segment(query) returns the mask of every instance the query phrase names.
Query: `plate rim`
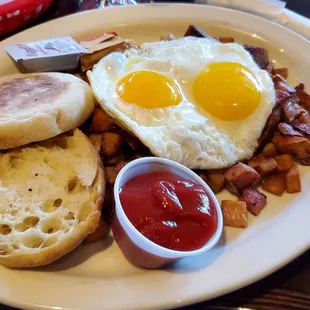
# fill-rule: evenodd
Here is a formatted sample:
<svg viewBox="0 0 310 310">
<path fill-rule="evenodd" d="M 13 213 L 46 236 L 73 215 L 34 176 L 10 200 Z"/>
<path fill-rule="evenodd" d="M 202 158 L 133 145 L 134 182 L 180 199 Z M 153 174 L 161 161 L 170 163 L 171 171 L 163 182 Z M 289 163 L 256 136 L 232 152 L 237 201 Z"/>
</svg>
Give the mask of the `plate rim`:
<svg viewBox="0 0 310 310">
<path fill-rule="evenodd" d="M 305 41 L 310 45 L 310 41 L 299 34 L 283 26 L 256 15 L 228 8 L 219 7 L 215 7 L 211 5 L 188 4 L 162 3 L 164 4 L 159 3 L 155 4 L 142 4 L 134 6 L 122 7 L 115 7 L 85 11 L 55 19 L 25 30 L 9 38 L 2 41 L 0 44 L 1 48 L 8 42 L 20 37 L 26 32 L 33 31 L 35 31 L 43 25 L 51 27 L 52 24 L 64 19 L 69 20 L 73 18 L 77 15 L 82 15 L 86 16 L 92 14 L 93 11 L 120 10 L 127 10 L 133 7 L 137 10 L 142 6 L 153 7 L 163 6 L 186 7 L 199 6 L 209 8 L 216 8 L 216 10 L 221 10 L 233 12 L 237 12 L 242 14 L 249 15 L 254 18 L 282 28 L 296 36 Z M 210 299 L 221 295 L 224 293 L 226 294 L 241 288 L 259 280 L 281 268 L 294 259 L 306 251 L 310 248 L 310 240 L 308 245 L 300 248 L 297 252 L 295 251 L 293 255 L 289 256 L 279 264 L 279 263 L 269 269 L 265 269 L 265 272 L 242 281 L 228 289 L 218 290 L 213 296 L 209 293 Z M 169 302 L 169 304 L 159 304 L 154 307 L 152 305 L 149 309 L 159 309 L 159 307 L 167 308 L 184 306 L 199 302 L 206 300 L 204 294 L 196 295 L 181 301 L 180 303 L 175 303 Z M 51 309 L 52 307 L 40 305 L 19 303 L 18 301 L 14 302 L 2 300 L 0 295 L 0 302 L 15 307 L 21 307 L 29 309 Z"/>
</svg>

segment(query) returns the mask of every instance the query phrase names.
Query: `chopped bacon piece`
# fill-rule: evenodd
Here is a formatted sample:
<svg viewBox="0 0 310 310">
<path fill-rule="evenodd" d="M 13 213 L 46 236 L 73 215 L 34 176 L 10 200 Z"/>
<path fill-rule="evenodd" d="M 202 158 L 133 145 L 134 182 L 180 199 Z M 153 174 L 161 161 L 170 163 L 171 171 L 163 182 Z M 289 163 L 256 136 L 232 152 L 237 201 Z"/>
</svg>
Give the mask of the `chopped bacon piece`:
<svg viewBox="0 0 310 310">
<path fill-rule="evenodd" d="M 268 143 L 268 145 L 267 143 L 263 149 L 262 153 L 266 158 L 270 158 L 276 156 L 277 154 L 276 148 L 274 144 L 272 143 Z"/>
<path fill-rule="evenodd" d="M 245 202 L 247 206 L 247 210 L 256 216 L 260 214 L 261 210 L 266 206 L 267 200 L 267 196 L 265 195 L 255 188 L 251 187 L 248 188 L 242 191 L 242 196 L 238 198 L 240 201 L 244 201 Z"/>
<path fill-rule="evenodd" d="M 250 53 L 257 64 L 261 69 L 266 69 L 266 68 L 269 64 L 268 53 L 266 49 L 258 47 L 256 47 L 248 45 L 244 45 L 244 48 Z"/>
<path fill-rule="evenodd" d="M 274 69 L 274 65 L 271 61 L 271 64 L 270 62 L 266 68 L 266 72 L 267 70 L 271 75 L 274 73 L 272 73 Z"/>
<path fill-rule="evenodd" d="M 284 115 L 288 122 L 292 122 L 295 118 L 299 117 L 302 113 L 306 112 L 305 109 L 304 109 L 299 105 L 297 103 L 294 99 L 290 98 L 281 102 L 281 105 L 283 109 Z"/>
<path fill-rule="evenodd" d="M 281 172 L 286 172 L 290 170 L 294 164 L 294 159 L 292 155 L 290 154 L 281 154 L 283 155 L 278 155 L 274 157 L 274 158 L 278 165 L 278 171 Z"/>
<path fill-rule="evenodd" d="M 295 165 L 294 165 L 287 174 L 286 177 L 286 184 L 287 192 L 290 193 L 296 193 L 301 191 L 301 187 L 300 174 L 298 167 Z"/>
<path fill-rule="evenodd" d="M 284 123 L 280 123 L 278 126 L 278 128 L 281 134 L 291 136 L 304 136 L 301 133 L 295 130 L 294 129 L 290 124 Z"/>
<path fill-rule="evenodd" d="M 289 85 L 283 77 L 278 74 L 276 74 L 272 76 L 274 84 L 275 89 L 283 90 L 284 91 L 293 94 L 296 92 L 295 88 Z"/>
<path fill-rule="evenodd" d="M 262 184 L 262 189 L 270 193 L 280 196 L 282 196 L 282 195 L 286 189 L 285 177 L 283 175 L 279 174 L 272 174 L 274 175 L 267 176 L 264 180 Z"/>
<path fill-rule="evenodd" d="M 301 105 L 305 107 L 306 109 L 310 109 L 310 95 L 304 91 L 304 84 L 300 83 L 299 85 L 295 87 L 296 91 L 296 94 L 300 101 Z"/>
<path fill-rule="evenodd" d="M 247 227 L 247 212 L 246 203 L 241 201 L 223 200 L 222 199 L 221 206 L 221 210 L 222 208 L 224 226 L 238 227 L 243 228 Z"/>
<path fill-rule="evenodd" d="M 218 40 L 222 43 L 233 43 L 234 42 L 234 38 L 230 37 L 219 37 Z"/>
<path fill-rule="evenodd" d="M 228 184 L 229 184 L 228 189 L 232 191 L 234 193 L 238 193 L 239 191 L 244 189 L 250 186 L 256 186 L 260 183 L 261 179 L 260 175 L 254 169 L 247 165 L 240 162 L 239 163 L 233 166 L 224 173 L 224 176 Z"/>
<path fill-rule="evenodd" d="M 262 161 L 263 161 L 267 158 L 262 154 L 260 154 L 250 159 L 247 164 L 254 169 L 256 169 Z"/>
<path fill-rule="evenodd" d="M 277 163 L 274 158 L 269 158 L 261 162 L 258 166 L 256 170 L 261 176 L 265 176 L 276 171 L 278 167 Z"/>
<path fill-rule="evenodd" d="M 276 102 L 279 103 L 286 99 L 290 98 L 291 96 L 292 98 L 292 94 L 283 90 L 279 89 L 274 90 L 276 91 Z"/>
<path fill-rule="evenodd" d="M 143 144 L 138 138 L 124 130 L 120 133 L 121 135 L 130 147 L 134 150 L 140 149 L 145 146 Z"/>
<path fill-rule="evenodd" d="M 184 37 L 190 36 L 195 37 L 207 38 L 210 37 L 208 34 L 198 27 L 194 25 L 189 25 L 188 30 L 187 28 L 185 35 L 184 33 Z"/>
<path fill-rule="evenodd" d="M 300 159 L 299 160 L 298 162 L 302 165 L 306 166 L 310 166 L 310 157 L 306 158 Z"/>
<path fill-rule="evenodd" d="M 269 117 L 267 121 L 266 125 L 260 138 L 259 139 L 259 144 L 261 144 L 270 139 L 274 134 L 275 130 L 276 130 L 281 118 L 282 109 L 281 106 L 277 106 L 273 111 Z"/>
<path fill-rule="evenodd" d="M 300 159 L 306 158 L 310 157 L 310 143 L 308 139 L 304 137 L 288 136 L 275 136 L 272 140 L 276 147 L 280 154 L 281 153 L 287 153 L 295 155 Z"/>
<path fill-rule="evenodd" d="M 310 135 L 310 124 L 300 122 L 299 120 L 295 120 L 292 122 L 292 126 L 297 129 L 301 131 L 307 135 Z"/>
<path fill-rule="evenodd" d="M 283 68 L 279 68 L 275 69 L 272 70 L 272 74 L 274 75 L 278 74 L 279 75 L 285 79 L 289 78 L 288 77 L 288 68 L 284 67 Z"/>
</svg>

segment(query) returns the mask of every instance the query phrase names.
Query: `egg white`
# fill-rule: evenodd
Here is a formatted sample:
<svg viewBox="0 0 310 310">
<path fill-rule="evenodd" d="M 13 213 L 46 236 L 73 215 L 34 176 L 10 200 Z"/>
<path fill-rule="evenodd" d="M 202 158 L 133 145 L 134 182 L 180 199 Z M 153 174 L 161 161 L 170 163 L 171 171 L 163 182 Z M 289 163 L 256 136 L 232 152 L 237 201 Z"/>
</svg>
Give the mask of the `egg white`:
<svg viewBox="0 0 310 310">
<path fill-rule="evenodd" d="M 223 44 L 209 38 L 197 38 L 187 37 L 176 40 L 141 44 L 140 50 L 133 49 L 124 53 L 113 53 L 102 59 L 88 75 L 92 88 L 99 103 L 106 112 L 116 119 L 119 124 L 139 138 L 151 151 L 154 155 L 176 161 L 192 169 L 211 169 L 227 167 L 237 162 L 251 157 L 258 146 L 258 140 L 269 116 L 275 104 L 275 93 L 273 83 L 268 73 L 260 69 L 250 55 L 241 45 L 233 43 Z M 253 73 L 257 80 L 261 94 L 261 99 L 258 107 L 252 115 L 240 121 L 223 121 L 201 111 L 193 98 L 192 89 L 194 81 L 201 71 L 210 64 L 217 62 L 236 62 L 246 67 Z M 173 80 L 178 86 L 182 94 L 182 101 L 179 105 L 163 108 L 145 109 L 133 104 L 128 104 L 120 99 L 116 91 L 117 82 L 124 76 L 132 72 L 142 70 L 154 71 L 162 74 Z"/>
</svg>

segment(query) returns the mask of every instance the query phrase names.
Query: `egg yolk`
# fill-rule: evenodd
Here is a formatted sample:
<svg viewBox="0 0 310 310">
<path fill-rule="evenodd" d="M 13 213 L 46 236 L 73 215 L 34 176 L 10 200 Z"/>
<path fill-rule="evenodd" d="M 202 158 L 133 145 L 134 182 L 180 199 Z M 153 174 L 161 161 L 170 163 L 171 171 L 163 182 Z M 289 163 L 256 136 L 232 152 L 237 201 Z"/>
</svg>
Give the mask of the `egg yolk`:
<svg viewBox="0 0 310 310">
<path fill-rule="evenodd" d="M 261 95 L 258 87 L 258 83 L 255 77 L 251 71 L 241 64 L 230 62 L 222 62 L 218 63 L 210 64 L 205 70 L 201 72 L 194 82 L 193 91 L 194 98 L 203 111 L 210 114 L 219 119 L 226 121 L 235 121 L 244 119 L 252 114 L 257 108 L 260 102 Z"/>
<path fill-rule="evenodd" d="M 135 104 L 143 108 L 151 109 L 178 105 L 181 100 L 180 92 L 178 86 L 170 79 L 163 75 L 156 72 L 148 71 L 136 71 L 125 76 L 117 83 L 117 92 L 120 98 L 125 102 L 129 104 Z"/>
</svg>

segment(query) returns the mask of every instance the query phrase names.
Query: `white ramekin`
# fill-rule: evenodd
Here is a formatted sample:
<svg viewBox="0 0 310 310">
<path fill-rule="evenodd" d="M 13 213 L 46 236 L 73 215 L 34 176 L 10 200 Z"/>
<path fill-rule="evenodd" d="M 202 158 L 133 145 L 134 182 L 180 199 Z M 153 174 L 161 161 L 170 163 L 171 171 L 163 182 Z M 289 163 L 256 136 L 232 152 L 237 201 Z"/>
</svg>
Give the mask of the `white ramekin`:
<svg viewBox="0 0 310 310">
<path fill-rule="evenodd" d="M 197 255 L 205 252 L 211 249 L 218 241 L 222 233 L 223 227 L 223 219 L 221 209 L 215 195 L 209 187 L 196 173 L 182 165 L 173 161 L 165 159 L 153 157 L 145 157 L 133 161 L 124 166 L 119 173 L 114 184 L 115 212 L 112 228 L 114 237 L 118 245 L 128 260 L 134 264 L 148 268 L 159 268 L 184 257 Z M 188 178 L 204 187 L 213 201 L 217 214 L 218 221 L 215 233 L 207 243 L 199 249 L 191 251 L 177 251 L 168 249 L 158 245 L 148 239 L 139 232 L 128 219 L 122 207 L 119 195 L 120 190 L 125 183 L 132 178 L 138 175 L 150 172 L 155 172 L 157 171 L 169 171 L 182 177 Z"/>
</svg>

